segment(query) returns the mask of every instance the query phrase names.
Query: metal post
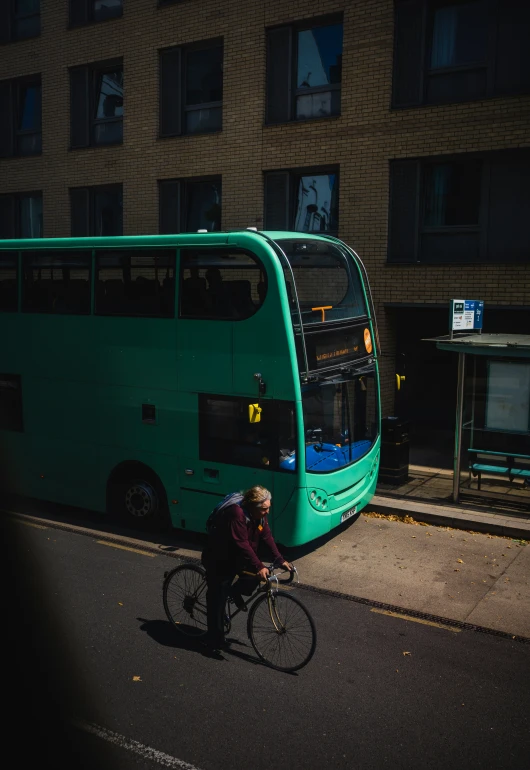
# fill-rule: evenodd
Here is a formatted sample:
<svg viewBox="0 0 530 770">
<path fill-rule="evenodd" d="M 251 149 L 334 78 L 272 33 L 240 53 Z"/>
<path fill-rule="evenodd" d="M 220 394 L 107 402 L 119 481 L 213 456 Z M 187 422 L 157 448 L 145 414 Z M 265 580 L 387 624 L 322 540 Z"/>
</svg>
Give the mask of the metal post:
<svg viewBox="0 0 530 770">
<path fill-rule="evenodd" d="M 460 468 L 461 460 L 462 434 L 464 388 L 465 354 L 459 352 L 457 391 L 456 419 L 455 430 L 454 461 L 453 498 L 453 500 L 456 504 L 459 500 Z"/>
</svg>

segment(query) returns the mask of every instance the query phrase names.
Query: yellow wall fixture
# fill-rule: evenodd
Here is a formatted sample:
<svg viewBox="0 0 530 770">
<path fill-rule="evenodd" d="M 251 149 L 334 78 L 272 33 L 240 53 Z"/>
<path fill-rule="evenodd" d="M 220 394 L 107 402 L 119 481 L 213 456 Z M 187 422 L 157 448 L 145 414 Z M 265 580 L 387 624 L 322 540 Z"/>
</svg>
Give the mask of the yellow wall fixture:
<svg viewBox="0 0 530 770">
<path fill-rule="evenodd" d="M 404 375 L 402 375 L 396 374 L 396 380 L 397 390 L 399 390 L 401 389 L 401 385 L 405 380 L 406 379 Z"/>
</svg>

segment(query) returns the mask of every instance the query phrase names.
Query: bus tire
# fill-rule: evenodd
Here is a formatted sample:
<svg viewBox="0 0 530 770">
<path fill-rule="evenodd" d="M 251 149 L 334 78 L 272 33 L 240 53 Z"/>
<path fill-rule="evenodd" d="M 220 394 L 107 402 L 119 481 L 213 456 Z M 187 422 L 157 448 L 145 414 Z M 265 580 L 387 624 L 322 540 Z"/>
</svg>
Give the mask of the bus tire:
<svg viewBox="0 0 530 770">
<path fill-rule="evenodd" d="M 165 489 L 157 475 L 147 467 L 139 463 L 135 463 L 118 469 L 109 479 L 108 488 L 108 509 L 120 522 L 135 529 L 155 531 L 166 531 L 169 527 L 169 511 Z"/>
</svg>

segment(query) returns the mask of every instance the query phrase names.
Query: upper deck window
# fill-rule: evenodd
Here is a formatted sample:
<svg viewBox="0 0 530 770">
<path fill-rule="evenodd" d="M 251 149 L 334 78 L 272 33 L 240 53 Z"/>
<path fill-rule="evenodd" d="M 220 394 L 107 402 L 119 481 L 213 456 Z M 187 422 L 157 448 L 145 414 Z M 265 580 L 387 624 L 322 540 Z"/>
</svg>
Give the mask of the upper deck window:
<svg viewBox="0 0 530 770">
<path fill-rule="evenodd" d="M 183 318 L 227 320 L 243 320 L 255 314 L 264 301 L 267 289 L 266 275 L 263 267 L 254 256 L 246 252 L 231 248 L 218 248 L 216 249 L 185 249 L 181 250 L 180 269 L 180 304 L 179 317 Z"/>
<path fill-rule="evenodd" d="M 351 259 L 332 243 L 317 240 L 280 239 L 276 241 L 287 257 L 291 270 L 285 264 L 284 272 L 289 300 L 296 321 L 298 314 L 295 300 L 297 294 L 303 325 L 361 317 L 367 315 L 366 303 L 358 273 Z M 294 274 L 295 288 L 291 283 Z"/>
</svg>

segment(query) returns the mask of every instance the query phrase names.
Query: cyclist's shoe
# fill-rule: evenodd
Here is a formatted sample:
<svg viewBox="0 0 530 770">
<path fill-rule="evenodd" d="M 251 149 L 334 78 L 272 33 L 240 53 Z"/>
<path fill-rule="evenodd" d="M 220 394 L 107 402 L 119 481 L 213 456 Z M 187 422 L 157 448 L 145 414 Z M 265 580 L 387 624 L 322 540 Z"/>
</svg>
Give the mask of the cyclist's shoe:
<svg viewBox="0 0 530 770">
<path fill-rule="evenodd" d="M 248 608 L 244 600 L 241 595 L 231 595 L 231 601 L 236 605 L 237 609 L 247 613 L 248 609 Z"/>
</svg>

